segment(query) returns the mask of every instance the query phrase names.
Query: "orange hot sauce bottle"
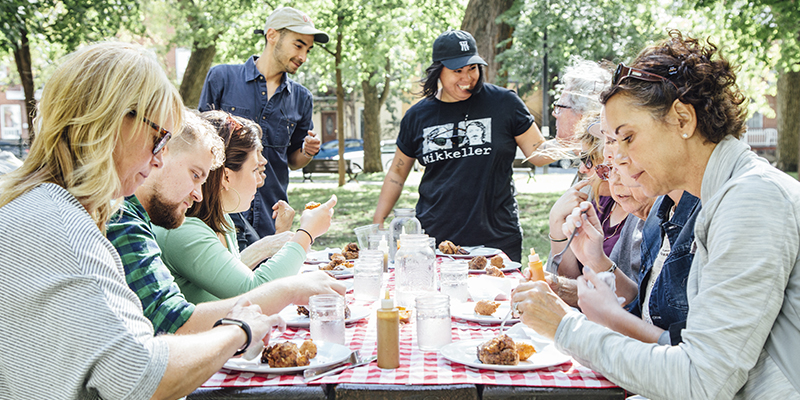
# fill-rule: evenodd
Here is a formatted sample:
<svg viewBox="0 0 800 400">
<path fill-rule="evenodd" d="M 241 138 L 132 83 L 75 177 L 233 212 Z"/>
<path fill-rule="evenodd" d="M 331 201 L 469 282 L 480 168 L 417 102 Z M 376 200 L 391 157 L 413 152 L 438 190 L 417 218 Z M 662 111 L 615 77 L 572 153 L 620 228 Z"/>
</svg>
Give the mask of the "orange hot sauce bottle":
<svg viewBox="0 0 800 400">
<path fill-rule="evenodd" d="M 531 281 L 545 281 L 545 277 L 543 269 L 543 264 L 539 257 L 534 248 L 531 248 L 529 258 L 528 267 L 530 271 Z"/>
<path fill-rule="evenodd" d="M 381 307 L 377 312 L 377 364 L 379 368 L 388 369 L 394 369 L 399 367 L 399 309 L 395 307 L 393 301 L 389 296 L 388 288 L 385 292 L 385 298 L 381 300 Z"/>
</svg>

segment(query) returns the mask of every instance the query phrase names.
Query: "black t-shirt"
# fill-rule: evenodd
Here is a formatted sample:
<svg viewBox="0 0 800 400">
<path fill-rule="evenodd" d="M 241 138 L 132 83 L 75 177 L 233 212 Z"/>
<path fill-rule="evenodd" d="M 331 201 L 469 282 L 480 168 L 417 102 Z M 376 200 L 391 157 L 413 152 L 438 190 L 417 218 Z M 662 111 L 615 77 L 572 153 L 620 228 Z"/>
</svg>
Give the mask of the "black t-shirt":
<svg viewBox="0 0 800 400">
<path fill-rule="evenodd" d="M 513 260 L 520 261 L 522 235 L 512 176 L 512 168 L 517 146 L 515 138 L 528 130 L 535 120 L 515 92 L 486 83 L 481 91 L 460 102 L 446 103 L 436 99 L 423 99 L 408 110 L 402 120 L 397 146 L 406 155 L 416 159 L 426 168 L 419 187 L 419 200 L 416 207 L 417 216 L 426 232 L 440 242 L 448 239 L 461 246 L 483 245 L 503 249 Z"/>
</svg>

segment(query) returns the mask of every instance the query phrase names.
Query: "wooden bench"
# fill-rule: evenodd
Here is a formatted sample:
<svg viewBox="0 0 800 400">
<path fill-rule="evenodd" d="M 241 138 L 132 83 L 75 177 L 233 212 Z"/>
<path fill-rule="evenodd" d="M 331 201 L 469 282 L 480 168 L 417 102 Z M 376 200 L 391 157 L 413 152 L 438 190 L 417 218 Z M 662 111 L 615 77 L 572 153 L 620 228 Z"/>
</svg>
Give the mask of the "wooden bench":
<svg viewBox="0 0 800 400">
<path fill-rule="evenodd" d="M 327 159 L 313 159 L 302 169 L 303 173 L 303 182 L 308 181 L 306 180 L 313 182 L 312 177 L 312 173 L 329 173 L 338 174 L 339 171 L 338 166 L 339 160 Z M 345 171 L 348 177 L 348 182 L 353 181 L 357 181 L 357 176 L 362 170 L 361 166 L 356 163 L 351 163 L 351 160 L 344 160 L 345 164 Z"/>
</svg>

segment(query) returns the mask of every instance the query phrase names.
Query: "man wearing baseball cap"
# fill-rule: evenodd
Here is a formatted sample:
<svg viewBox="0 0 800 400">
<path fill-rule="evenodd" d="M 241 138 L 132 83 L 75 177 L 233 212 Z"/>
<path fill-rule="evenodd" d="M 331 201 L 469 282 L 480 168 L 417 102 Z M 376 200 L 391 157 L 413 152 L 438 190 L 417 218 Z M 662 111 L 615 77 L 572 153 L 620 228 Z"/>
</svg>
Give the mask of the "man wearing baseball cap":
<svg viewBox="0 0 800 400">
<path fill-rule="evenodd" d="M 521 261 L 522 234 L 512 180 L 513 162 L 518 146 L 527 158 L 545 141 L 525 105 L 515 92 L 484 82 L 483 66 L 487 64 L 478 54 L 475 40 L 469 32 L 452 29 L 441 34 L 433 43 L 432 64 L 427 68 L 422 90 L 423 98 L 408 110 L 402 120 L 394 160 L 386 175 L 373 219 L 373 223 L 383 223 L 399 197 L 412 166 L 416 160 L 425 167 L 419 190 L 416 214 L 426 232 L 440 241 L 449 240 L 461 246 L 483 245 L 502 250 L 514 261 Z M 537 158 L 536 165 L 543 165 L 551 160 Z"/>
<path fill-rule="evenodd" d="M 326 32 L 316 29 L 310 17 L 304 13 L 291 7 L 282 7 L 275 10 L 266 20 L 264 31 L 255 31 L 265 35 L 266 43 L 261 56 L 252 56 L 242 65 L 217 65 L 209 70 L 202 91 L 198 107 L 202 111 L 217 109 L 255 121 L 262 129 L 263 156 L 267 159 L 265 184 L 260 188 L 248 211 L 239 215 L 231 214 L 237 227 L 240 249 L 262 237 L 275 233 L 275 215 L 283 211 L 279 200 L 287 200 L 287 190 L 289 179 L 289 168 L 294 170 L 304 167 L 319 152 L 320 141 L 313 132 L 312 114 L 313 104 L 311 91 L 289 78 L 287 74 L 294 74 L 305 61 L 315 42 L 326 43 L 330 40 Z"/>
</svg>

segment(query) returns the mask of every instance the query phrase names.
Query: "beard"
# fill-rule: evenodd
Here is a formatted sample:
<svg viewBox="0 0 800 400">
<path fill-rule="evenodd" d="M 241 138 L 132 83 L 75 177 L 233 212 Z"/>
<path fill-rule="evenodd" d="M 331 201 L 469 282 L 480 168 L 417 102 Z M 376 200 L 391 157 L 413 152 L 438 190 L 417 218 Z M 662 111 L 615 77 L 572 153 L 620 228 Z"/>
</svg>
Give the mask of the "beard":
<svg viewBox="0 0 800 400">
<path fill-rule="evenodd" d="M 149 200 L 150 209 L 148 212 L 152 223 L 166 229 L 174 229 L 180 227 L 184 221 L 185 215 L 179 211 L 183 201 L 173 202 L 167 201 L 158 190 L 154 190 L 153 194 Z"/>
</svg>

